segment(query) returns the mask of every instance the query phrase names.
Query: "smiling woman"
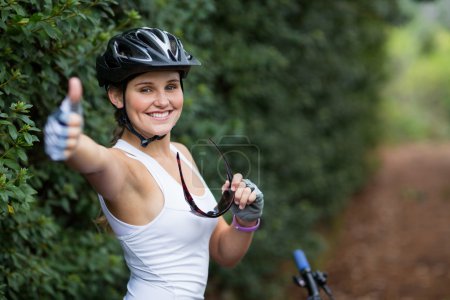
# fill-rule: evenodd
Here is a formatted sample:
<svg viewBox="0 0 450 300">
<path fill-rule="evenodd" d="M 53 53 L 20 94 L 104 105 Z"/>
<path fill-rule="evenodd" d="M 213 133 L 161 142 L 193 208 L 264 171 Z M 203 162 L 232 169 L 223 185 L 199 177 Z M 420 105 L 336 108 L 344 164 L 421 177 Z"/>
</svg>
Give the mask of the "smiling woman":
<svg viewBox="0 0 450 300">
<path fill-rule="evenodd" d="M 240 261 L 249 248 L 254 232 L 259 227 L 263 206 L 263 195 L 253 183 L 239 174 L 229 174 L 223 188 L 224 194 L 218 204 L 198 171 L 191 154 L 185 146 L 171 141 L 171 131 L 181 116 L 183 105 L 183 81 L 192 66 L 201 64 L 184 49 L 179 39 L 167 32 L 152 28 L 137 28 L 112 37 L 104 54 L 97 58 L 97 75 L 100 86 L 106 87 L 109 100 L 115 108 L 119 127 L 113 148 L 104 148 L 82 132 L 83 121 L 81 111 L 82 86 L 78 78 L 70 78 L 68 95 L 58 110 L 48 118 L 45 130 L 46 151 L 53 160 L 64 160 L 67 165 L 83 175 L 98 194 L 101 207 L 108 222 L 121 244 L 127 265 L 131 272 L 125 299 L 203 299 L 208 276 L 209 256 L 223 266 L 233 267 Z M 219 206 L 219 212 L 204 219 L 193 207 L 198 204 L 210 207 Z M 233 222 L 230 226 L 221 215 L 231 208 L 234 215 Z"/>
</svg>

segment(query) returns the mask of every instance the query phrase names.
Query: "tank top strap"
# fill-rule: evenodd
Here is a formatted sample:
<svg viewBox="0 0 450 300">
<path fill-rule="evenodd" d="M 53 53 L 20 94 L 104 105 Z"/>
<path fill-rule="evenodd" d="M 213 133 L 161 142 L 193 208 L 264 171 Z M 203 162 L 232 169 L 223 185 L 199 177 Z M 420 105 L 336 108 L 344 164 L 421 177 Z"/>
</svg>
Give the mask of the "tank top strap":
<svg viewBox="0 0 450 300">
<path fill-rule="evenodd" d="M 164 191 L 165 182 L 168 182 L 169 178 L 166 177 L 170 176 L 160 164 L 153 158 L 149 155 L 141 151 L 122 139 L 119 139 L 113 148 L 117 148 L 125 152 L 129 157 L 137 160 L 144 164 L 144 165 L 148 170 L 157 183 L 161 190 Z"/>
<path fill-rule="evenodd" d="M 175 153 L 179 153 L 180 158 L 194 173 L 200 179 L 204 186 L 207 186 L 205 181 L 204 181 L 203 177 L 198 170 L 196 166 L 193 165 L 189 159 L 187 159 L 185 155 L 180 151 L 176 147 L 176 146 L 171 143 L 170 146 L 171 151 Z"/>
</svg>

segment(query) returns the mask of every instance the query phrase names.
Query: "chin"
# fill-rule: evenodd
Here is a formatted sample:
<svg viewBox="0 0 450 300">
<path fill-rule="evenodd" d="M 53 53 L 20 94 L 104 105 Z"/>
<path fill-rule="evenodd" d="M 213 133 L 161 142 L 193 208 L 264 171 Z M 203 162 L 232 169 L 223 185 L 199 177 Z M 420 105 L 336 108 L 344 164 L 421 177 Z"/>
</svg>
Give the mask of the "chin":
<svg viewBox="0 0 450 300">
<path fill-rule="evenodd" d="M 170 133 L 172 129 L 171 127 L 169 130 L 158 130 L 153 132 L 152 135 L 162 136 L 165 135 L 170 134 Z"/>
</svg>

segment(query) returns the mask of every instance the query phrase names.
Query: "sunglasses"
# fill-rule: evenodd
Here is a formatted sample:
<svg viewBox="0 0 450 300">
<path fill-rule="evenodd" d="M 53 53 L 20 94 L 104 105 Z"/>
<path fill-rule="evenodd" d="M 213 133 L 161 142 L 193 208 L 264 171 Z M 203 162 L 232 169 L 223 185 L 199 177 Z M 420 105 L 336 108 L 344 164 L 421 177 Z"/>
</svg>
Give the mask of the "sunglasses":
<svg viewBox="0 0 450 300">
<path fill-rule="evenodd" d="M 206 212 L 199 208 L 194 201 L 192 196 L 187 188 L 182 172 L 180 160 L 179 153 L 177 153 L 177 160 L 180 176 L 184 194 L 185 199 L 191 208 L 191 211 L 198 216 L 212 218 L 216 218 L 222 215 L 228 211 L 233 203 L 235 194 L 231 189 L 231 184 L 233 176 L 231 169 L 225 157 L 216 144 L 210 139 L 209 140 L 215 147 L 224 161 L 226 169 L 227 177 L 229 184 L 228 188 L 223 192 L 221 198 L 216 206 L 211 210 Z"/>
</svg>

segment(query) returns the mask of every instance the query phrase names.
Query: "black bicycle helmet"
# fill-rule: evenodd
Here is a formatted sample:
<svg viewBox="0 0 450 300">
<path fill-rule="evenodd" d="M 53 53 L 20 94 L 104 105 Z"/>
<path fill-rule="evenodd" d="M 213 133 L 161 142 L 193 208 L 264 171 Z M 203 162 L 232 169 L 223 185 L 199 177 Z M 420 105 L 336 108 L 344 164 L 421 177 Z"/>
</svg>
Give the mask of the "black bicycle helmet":
<svg viewBox="0 0 450 300">
<path fill-rule="evenodd" d="M 156 28 L 141 27 L 141 28 L 132 29 L 117 35 L 110 39 L 105 53 L 97 57 L 96 64 L 97 78 L 100 86 L 125 82 L 130 78 L 145 72 L 160 69 L 170 69 L 179 70 L 182 78 L 186 77 L 190 67 L 201 64 L 197 59 L 184 50 L 183 46 L 180 40 L 172 34 Z"/>
</svg>

